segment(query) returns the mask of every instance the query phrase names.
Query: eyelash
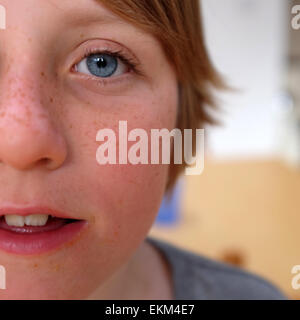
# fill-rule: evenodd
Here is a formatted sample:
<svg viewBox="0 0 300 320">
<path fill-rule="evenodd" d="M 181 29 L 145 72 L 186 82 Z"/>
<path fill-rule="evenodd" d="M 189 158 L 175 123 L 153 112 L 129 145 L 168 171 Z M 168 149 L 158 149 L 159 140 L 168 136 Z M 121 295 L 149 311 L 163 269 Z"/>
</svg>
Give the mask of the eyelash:
<svg viewBox="0 0 300 320">
<path fill-rule="evenodd" d="M 114 50 L 116 51 L 110 50 L 101 50 L 97 48 L 86 48 L 82 58 L 76 64 L 74 67 L 80 62 L 91 55 L 96 54 L 105 54 L 110 55 L 117 59 L 118 59 L 123 63 L 129 68 L 129 72 L 133 72 L 139 75 L 142 75 L 142 73 L 139 69 L 139 64 L 131 58 L 125 56 L 127 55 L 121 51 L 123 50 Z M 99 78 L 99 80 L 104 81 L 104 79 Z"/>
</svg>

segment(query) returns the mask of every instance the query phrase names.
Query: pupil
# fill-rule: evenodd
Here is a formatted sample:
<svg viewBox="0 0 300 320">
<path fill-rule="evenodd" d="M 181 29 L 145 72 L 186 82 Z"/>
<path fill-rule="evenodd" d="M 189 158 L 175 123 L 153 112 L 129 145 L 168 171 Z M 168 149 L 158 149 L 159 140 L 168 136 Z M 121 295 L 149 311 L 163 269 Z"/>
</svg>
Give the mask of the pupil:
<svg viewBox="0 0 300 320">
<path fill-rule="evenodd" d="M 107 61 L 102 57 L 100 58 L 98 58 L 97 65 L 99 68 L 103 68 L 107 67 Z"/>
</svg>

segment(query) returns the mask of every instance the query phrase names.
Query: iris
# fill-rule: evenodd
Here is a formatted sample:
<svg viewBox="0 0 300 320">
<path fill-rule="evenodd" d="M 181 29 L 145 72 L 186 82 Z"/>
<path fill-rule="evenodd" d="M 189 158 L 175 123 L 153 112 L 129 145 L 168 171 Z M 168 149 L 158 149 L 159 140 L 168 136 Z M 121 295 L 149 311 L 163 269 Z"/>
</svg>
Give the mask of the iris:
<svg viewBox="0 0 300 320">
<path fill-rule="evenodd" d="M 86 61 L 88 70 L 95 76 L 104 78 L 109 77 L 114 74 L 118 67 L 118 62 L 117 58 L 113 57 L 112 55 L 104 54 L 93 54 L 88 57 Z"/>
</svg>

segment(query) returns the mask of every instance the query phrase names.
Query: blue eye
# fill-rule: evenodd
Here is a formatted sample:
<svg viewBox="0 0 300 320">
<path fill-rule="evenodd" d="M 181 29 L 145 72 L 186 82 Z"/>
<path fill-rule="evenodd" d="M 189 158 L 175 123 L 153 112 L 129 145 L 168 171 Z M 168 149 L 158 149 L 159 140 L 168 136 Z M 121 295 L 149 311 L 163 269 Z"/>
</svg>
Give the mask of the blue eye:
<svg viewBox="0 0 300 320">
<path fill-rule="evenodd" d="M 88 69 L 93 75 L 100 77 L 108 77 L 114 74 L 117 69 L 118 65 L 118 62 L 116 58 L 112 56 L 105 54 L 94 54 L 90 56 L 89 56 L 86 61 Z"/>
<path fill-rule="evenodd" d="M 114 75 L 119 75 L 126 72 L 126 65 L 117 58 L 112 55 L 104 53 L 92 54 L 82 60 L 77 66 L 77 71 L 82 73 L 89 74 L 97 77 L 106 78 L 110 77 Z"/>
</svg>

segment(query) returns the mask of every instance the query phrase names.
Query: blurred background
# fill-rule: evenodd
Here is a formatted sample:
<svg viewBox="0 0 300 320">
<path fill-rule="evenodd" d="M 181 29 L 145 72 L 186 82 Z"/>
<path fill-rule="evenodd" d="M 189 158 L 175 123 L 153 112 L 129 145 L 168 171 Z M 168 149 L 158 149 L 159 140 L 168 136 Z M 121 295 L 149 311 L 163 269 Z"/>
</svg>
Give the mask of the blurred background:
<svg viewBox="0 0 300 320">
<path fill-rule="evenodd" d="M 293 276 L 291 270 L 294 265 L 300 265 L 300 65 L 300 30 L 293 30 L 291 22 L 294 15 L 290 12 L 293 5 L 300 4 L 300 0 L 225 0 L 201 0 L 207 46 L 214 64 L 230 86 L 237 88 L 235 92 L 217 93 L 220 107 L 217 117 L 223 124 L 218 127 L 206 127 L 205 164 L 204 172 L 199 176 L 183 176 L 176 187 L 171 202 L 164 201 L 155 225 L 151 231 L 150 235 L 170 242 L 178 246 L 223 262 L 229 263 L 258 274 L 269 280 L 279 287 L 289 298 L 300 299 L 300 291 L 292 288 L 291 283 Z"/>
</svg>

